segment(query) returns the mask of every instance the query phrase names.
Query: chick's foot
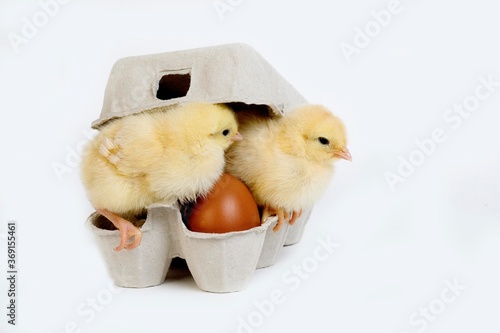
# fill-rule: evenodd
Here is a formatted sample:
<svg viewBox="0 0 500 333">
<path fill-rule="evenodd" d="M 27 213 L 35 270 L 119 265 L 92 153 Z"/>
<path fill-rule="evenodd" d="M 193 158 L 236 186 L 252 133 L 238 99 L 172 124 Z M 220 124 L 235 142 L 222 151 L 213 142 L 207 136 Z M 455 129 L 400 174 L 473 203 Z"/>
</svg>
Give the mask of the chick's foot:
<svg viewBox="0 0 500 333">
<path fill-rule="evenodd" d="M 281 208 L 275 208 L 267 206 L 265 206 L 263 212 L 262 220 L 263 222 L 270 216 L 277 215 L 278 219 L 277 223 L 273 229 L 274 233 L 275 232 L 279 231 L 285 220 L 289 219 L 290 218 L 290 214 L 285 210 Z"/>
<path fill-rule="evenodd" d="M 105 209 L 96 209 L 97 212 L 104 216 L 114 224 L 116 228 L 120 231 L 120 244 L 115 249 L 115 251 L 120 251 L 124 249 L 130 250 L 135 248 L 139 246 L 141 242 L 142 238 L 142 233 L 140 229 L 136 227 L 129 221 L 116 214 Z M 134 240 L 130 243 L 128 243 L 129 239 L 134 237 Z"/>
<path fill-rule="evenodd" d="M 293 211 L 292 216 L 292 217 L 289 222 L 290 225 L 293 225 L 296 221 L 302 214 L 302 210 L 298 211 Z"/>
</svg>

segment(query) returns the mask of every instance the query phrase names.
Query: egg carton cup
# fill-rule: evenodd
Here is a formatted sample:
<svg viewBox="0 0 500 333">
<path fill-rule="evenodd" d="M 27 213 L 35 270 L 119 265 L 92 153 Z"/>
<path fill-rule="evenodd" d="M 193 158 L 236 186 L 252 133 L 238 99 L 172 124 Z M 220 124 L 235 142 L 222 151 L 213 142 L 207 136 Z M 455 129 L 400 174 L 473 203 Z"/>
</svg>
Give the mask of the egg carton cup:
<svg viewBox="0 0 500 333">
<path fill-rule="evenodd" d="M 285 222 L 277 233 L 272 230 L 277 221 L 276 217 L 269 218 L 260 226 L 248 230 L 218 234 L 193 232 L 187 229 L 182 220 L 179 209 L 175 206 L 163 204 L 155 204 L 148 208 L 146 221 L 141 228 L 143 235 L 141 245 L 131 250 L 114 251 L 120 240 L 119 230 L 106 230 L 99 227 L 97 221 L 100 215 L 94 212 L 88 219 L 86 224 L 94 235 L 109 272 L 115 284 L 122 287 L 141 288 L 159 285 L 164 282 L 173 258 L 178 257 L 185 259 L 196 285 L 202 290 L 210 292 L 223 293 L 241 291 L 248 285 L 256 269 L 270 266 L 275 263 L 283 246 L 297 239 L 288 240 L 289 230 L 294 229 L 303 229 L 306 219 L 300 218 L 293 226 Z"/>
</svg>

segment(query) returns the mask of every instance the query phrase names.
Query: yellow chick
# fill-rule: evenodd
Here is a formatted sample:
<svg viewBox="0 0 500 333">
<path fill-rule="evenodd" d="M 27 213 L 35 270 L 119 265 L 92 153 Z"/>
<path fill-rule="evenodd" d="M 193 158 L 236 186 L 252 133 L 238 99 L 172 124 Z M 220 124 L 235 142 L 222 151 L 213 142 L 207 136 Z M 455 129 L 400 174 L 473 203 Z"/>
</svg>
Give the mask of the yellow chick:
<svg viewBox="0 0 500 333">
<path fill-rule="evenodd" d="M 172 203 L 193 200 L 208 193 L 224 171 L 224 151 L 235 141 L 240 140 L 241 136 L 237 130 L 237 122 L 233 112 L 227 106 L 198 103 L 191 103 L 178 106 L 157 109 L 113 120 L 103 128 L 96 138 L 88 144 L 83 154 L 81 176 L 90 201 L 97 211 L 111 221 L 120 232 L 120 245 L 114 250 L 131 249 L 135 248 L 140 244 L 142 236 L 141 231 L 126 218 L 142 213 L 145 208 L 153 203 L 162 201 Z M 133 235 L 134 239 L 131 244 L 127 244 Z"/>
<path fill-rule="evenodd" d="M 250 189 L 259 205 L 264 207 L 262 221 L 275 213 L 278 217 L 278 222 L 273 231 L 279 230 L 285 219 L 290 218 L 289 211 L 293 212 L 289 222 L 293 224 L 305 208 L 311 207 L 323 194 L 333 173 L 333 162 L 339 159 L 352 160 L 347 144 L 346 132 L 343 122 L 324 107 L 319 105 L 308 105 L 295 109 L 284 117 L 272 118 L 255 113 L 243 112 L 238 113 L 239 129 L 245 140 L 232 145 L 226 153 L 226 171 L 242 180 Z"/>
</svg>

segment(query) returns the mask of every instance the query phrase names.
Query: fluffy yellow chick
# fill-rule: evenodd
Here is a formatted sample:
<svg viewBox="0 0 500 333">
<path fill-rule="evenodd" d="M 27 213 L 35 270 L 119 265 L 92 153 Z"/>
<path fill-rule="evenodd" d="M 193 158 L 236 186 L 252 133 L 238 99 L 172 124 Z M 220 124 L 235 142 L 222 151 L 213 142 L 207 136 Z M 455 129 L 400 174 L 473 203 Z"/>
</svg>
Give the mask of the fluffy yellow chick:
<svg viewBox="0 0 500 333">
<path fill-rule="evenodd" d="M 239 129 L 245 140 L 232 145 L 226 153 L 226 171 L 242 180 L 250 189 L 259 205 L 264 207 L 262 220 L 273 214 L 278 215 L 278 222 L 273 231 L 278 231 L 285 219 L 290 217 L 288 212 L 293 212 L 290 223 L 294 223 L 304 209 L 312 206 L 323 194 L 333 173 L 333 162 L 338 159 L 353 160 L 347 146 L 346 132 L 342 121 L 323 106 L 317 105 L 307 105 L 296 109 L 281 118 L 272 118 L 254 113 L 244 112 L 238 113 Z"/>
<path fill-rule="evenodd" d="M 88 144 L 83 154 L 81 176 L 90 201 L 96 210 L 111 221 L 120 232 L 120 245 L 114 250 L 133 249 L 140 244 L 142 236 L 140 229 L 125 218 L 139 214 L 149 205 L 156 202 L 170 202 L 195 200 L 197 196 L 206 195 L 224 171 L 224 151 L 235 141 L 240 140 L 241 136 L 237 130 L 237 123 L 233 112 L 225 106 L 199 103 L 191 103 L 185 105 L 163 108 L 121 118 L 112 121 L 104 127 L 96 138 Z M 132 236 L 136 236 L 131 244 L 127 244 Z"/>
</svg>

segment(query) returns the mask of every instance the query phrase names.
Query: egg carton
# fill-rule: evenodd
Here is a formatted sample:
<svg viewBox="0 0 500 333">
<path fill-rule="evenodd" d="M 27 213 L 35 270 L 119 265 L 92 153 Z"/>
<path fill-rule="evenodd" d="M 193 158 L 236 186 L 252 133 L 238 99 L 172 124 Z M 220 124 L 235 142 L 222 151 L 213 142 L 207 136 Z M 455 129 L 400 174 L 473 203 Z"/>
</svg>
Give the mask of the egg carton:
<svg viewBox="0 0 500 333">
<path fill-rule="evenodd" d="M 102 256 L 107 264 L 108 270 L 115 284 L 122 287 L 141 288 L 159 285 L 164 282 L 173 258 L 184 258 L 195 282 L 200 289 L 210 292 L 223 293 L 240 291 L 246 288 L 255 270 L 273 265 L 276 261 L 283 246 L 298 242 L 302 234 L 309 212 L 304 212 L 303 216 L 292 225 L 286 223 L 276 232 L 272 231 L 277 219 L 273 217 L 269 218 L 260 226 L 248 230 L 218 234 L 194 232 L 187 229 L 176 206 L 156 204 L 149 207 L 145 223 L 141 228 L 143 235 L 141 245 L 133 250 L 123 250 L 118 252 L 113 249 L 120 243 L 119 230 L 106 230 L 98 223 L 100 215 L 94 212 L 85 223 L 95 236 Z"/>
<path fill-rule="evenodd" d="M 298 106 L 307 104 L 307 100 L 289 83 L 254 49 L 243 44 L 224 45 L 124 58 L 117 61 L 112 68 L 106 88 L 100 117 L 91 124 L 93 128 L 98 129 L 112 119 L 124 117 L 146 111 L 191 102 L 224 103 L 242 112 L 266 109 L 270 116 L 285 116 L 288 111 Z M 125 287 L 146 287 L 161 284 L 164 280 L 173 257 L 184 257 L 198 286 L 203 290 L 215 292 L 229 292 L 241 290 L 247 285 L 255 269 L 274 264 L 283 245 L 290 245 L 299 241 L 311 210 L 305 211 L 292 227 L 285 223 L 277 233 L 272 230 L 277 218 L 270 218 L 261 226 L 245 231 L 217 234 L 206 234 L 189 231 L 184 225 L 178 208 L 173 206 L 154 205 L 149 207 L 146 221 L 142 228 L 143 236 L 141 245 L 133 250 L 113 251 L 119 242 L 118 231 L 105 230 L 96 226 L 97 214 L 90 216 L 87 223 L 98 240 L 99 246 L 113 279 L 117 285 Z"/>
</svg>

